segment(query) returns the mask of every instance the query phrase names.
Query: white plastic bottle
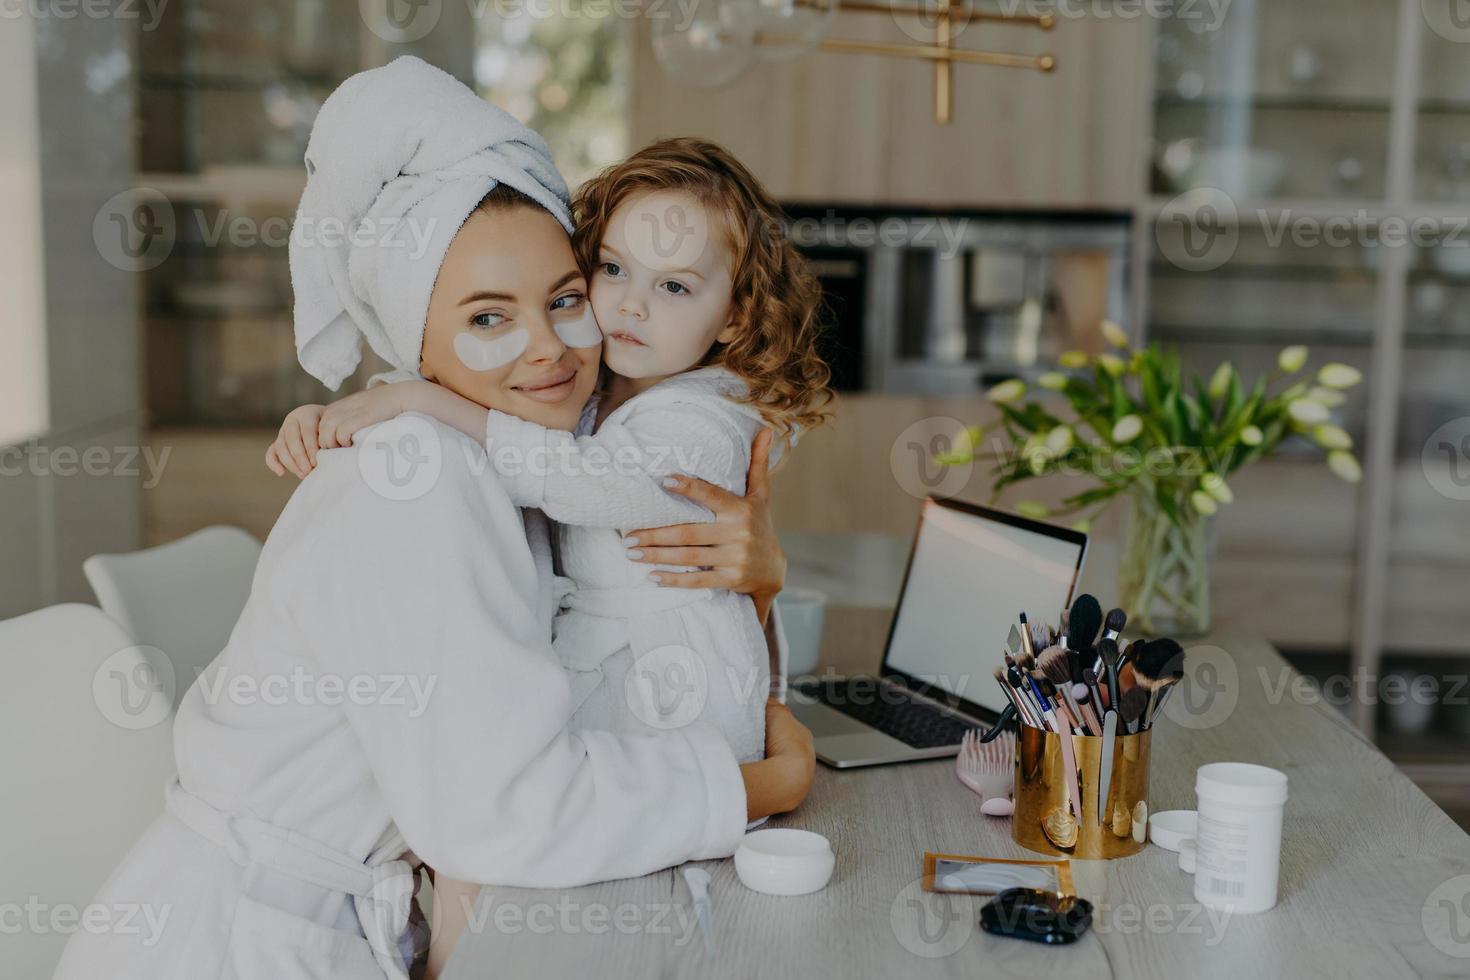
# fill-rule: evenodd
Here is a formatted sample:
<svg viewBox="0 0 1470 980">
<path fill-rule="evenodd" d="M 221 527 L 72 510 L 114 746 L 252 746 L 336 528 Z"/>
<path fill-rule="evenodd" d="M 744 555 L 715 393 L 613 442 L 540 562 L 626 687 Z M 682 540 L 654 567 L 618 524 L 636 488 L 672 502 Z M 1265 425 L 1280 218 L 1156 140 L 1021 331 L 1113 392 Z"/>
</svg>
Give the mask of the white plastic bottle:
<svg viewBox="0 0 1470 980">
<path fill-rule="evenodd" d="M 1242 763 L 1216 763 L 1202 766 L 1197 773 L 1198 820 L 1196 842 L 1195 897 L 1203 906 L 1253 914 L 1271 909 L 1277 900 L 1282 822 L 1288 782 L 1285 773 L 1266 767 Z"/>
</svg>

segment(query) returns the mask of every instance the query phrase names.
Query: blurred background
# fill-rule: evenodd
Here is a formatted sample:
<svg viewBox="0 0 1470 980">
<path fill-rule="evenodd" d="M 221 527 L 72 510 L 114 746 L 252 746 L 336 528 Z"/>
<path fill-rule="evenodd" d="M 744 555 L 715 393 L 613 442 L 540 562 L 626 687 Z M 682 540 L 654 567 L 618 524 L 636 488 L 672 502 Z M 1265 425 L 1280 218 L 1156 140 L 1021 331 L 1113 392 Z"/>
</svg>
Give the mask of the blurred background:
<svg viewBox="0 0 1470 980">
<path fill-rule="evenodd" d="M 983 390 L 1006 378 L 1037 379 L 1068 349 L 1102 350 L 1101 321 L 1121 323 L 1135 342 L 1164 340 L 1203 374 L 1227 358 L 1249 377 L 1271 366 L 1288 343 L 1360 369 L 1368 379 L 1343 408 L 1364 469 L 1362 483 L 1338 481 L 1305 444 L 1232 479 L 1236 500 L 1216 518 L 1212 572 L 1215 620 L 1266 635 L 1306 672 L 1324 678 L 1432 680 L 1440 694 L 1429 702 L 1330 696 L 1452 814 L 1470 813 L 1470 551 L 1470 44 L 1470 22 L 1455 0 L 1243 0 L 1210 4 L 1005 3 L 1021 22 L 962 19 L 956 46 L 1016 55 L 1021 67 L 959 63 L 946 70 L 891 49 L 934 42 L 938 4 L 908 14 L 869 4 L 631 0 L 157 0 L 123 4 L 28 0 L 0 18 L 0 311 L 1 617 L 64 601 L 94 601 L 81 568 L 87 556 L 157 546 L 219 523 L 265 538 L 296 481 L 268 473 L 261 455 L 291 407 L 332 397 L 295 363 L 286 243 L 312 120 L 324 97 L 347 75 L 411 52 L 439 65 L 545 135 L 571 185 L 656 137 L 697 134 L 727 144 L 785 204 L 828 294 L 827 352 L 842 397 L 835 425 L 812 434 L 776 478 L 775 514 L 792 556 L 793 582 L 826 590 L 830 605 L 872 613 L 828 618 L 823 655 L 880 643 L 922 495 L 990 498 L 985 468 L 941 470 L 930 462 L 962 424 L 987 416 Z M 1116 568 L 1116 514 L 1097 521 L 1091 575 Z M 877 45 L 871 54 L 820 48 L 822 38 Z"/>
</svg>

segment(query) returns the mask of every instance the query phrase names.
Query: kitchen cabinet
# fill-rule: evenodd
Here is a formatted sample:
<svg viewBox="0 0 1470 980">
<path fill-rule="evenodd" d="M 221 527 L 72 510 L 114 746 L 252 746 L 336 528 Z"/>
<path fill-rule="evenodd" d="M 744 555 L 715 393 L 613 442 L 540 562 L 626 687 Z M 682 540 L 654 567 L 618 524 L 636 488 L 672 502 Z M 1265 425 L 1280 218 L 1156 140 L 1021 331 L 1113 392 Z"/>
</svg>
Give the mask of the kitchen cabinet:
<svg viewBox="0 0 1470 980">
<path fill-rule="evenodd" d="M 648 20 L 635 21 L 630 147 L 674 135 L 699 135 L 727 145 L 782 200 L 833 203 L 1069 209 L 1128 209 L 1137 197 L 1147 103 L 1144 74 L 1150 32 L 1145 17 L 1059 15 L 1053 30 L 993 23 L 972 24 L 958 36 L 959 47 L 1031 54 L 1054 53 L 1058 65 L 1053 72 L 959 64 L 954 67 L 954 119 L 946 126 L 933 121 L 933 66 L 917 59 L 815 52 L 787 62 L 758 61 L 734 82 L 718 89 L 698 88 L 669 78 L 654 59 Z M 913 44 L 894 18 L 869 14 L 839 13 L 831 37 Z"/>
</svg>

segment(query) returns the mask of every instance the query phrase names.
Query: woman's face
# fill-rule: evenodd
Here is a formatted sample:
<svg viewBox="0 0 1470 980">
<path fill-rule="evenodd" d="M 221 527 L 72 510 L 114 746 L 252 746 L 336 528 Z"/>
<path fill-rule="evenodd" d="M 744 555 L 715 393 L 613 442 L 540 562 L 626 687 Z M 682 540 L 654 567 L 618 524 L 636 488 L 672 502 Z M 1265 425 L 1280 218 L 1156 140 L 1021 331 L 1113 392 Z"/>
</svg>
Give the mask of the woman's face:
<svg viewBox="0 0 1470 980">
<path fill-rule="evenodd" d="M 479 404 L 554 429 L 572 430 L 596 383 L 601 352 L 600 335 L 592 318 L 584 278 L 578 270 L 566 231 L 548 212 L 527 205 L 491 212 L 475 211 L 453 239 L 440 269 L 429 303 L 420 364 L 422 375 Z"/>
</svg>

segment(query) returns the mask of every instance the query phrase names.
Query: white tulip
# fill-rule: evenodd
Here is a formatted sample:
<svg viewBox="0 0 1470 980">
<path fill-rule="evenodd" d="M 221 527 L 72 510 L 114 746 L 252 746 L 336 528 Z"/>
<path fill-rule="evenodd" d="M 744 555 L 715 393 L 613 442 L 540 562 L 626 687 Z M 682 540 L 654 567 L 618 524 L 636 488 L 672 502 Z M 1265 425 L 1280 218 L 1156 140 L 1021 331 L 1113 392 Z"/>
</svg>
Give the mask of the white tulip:
<svg viewBox="0 0 1470 980">
<path fill-rule="evenodd" d="M 1038 501 L 1030 500 L 1017 501 L 1015 508 L 1017 513 L 1022 516 L 1037 520 L 1044 520 L 1050 516 L 1050 510 L 1046 505 Z"/>
<path fill-rule="evenodd" d="M 1278 356 L 1278 365 L 1281 370 L 1287 373 L 1295 373 L 1303 368 L 1308 356 L 1308 347 L 1300 345 L 1292 345 L 1283 349 Z"/>
<path fill-rule="evenodd" d="M 1046 372 L 1038 377 L 1037 382 L 1040 386 L 1049 390 L 1059 391 L 1065 388 L 1068 380 L 1067 376 L 1059 372 Z"/>
<path fill-rule="evenodd" d="M 1217 511 L 1218 507 L 1215 499 L 1204 491 L 1196 490 L 1190 495 L 1190 500 L 1196 511 L 1205 516 L 1213 516 Z"/>
<path fill-rule="evenodd" d="M 1202 489 L 1217 501 L 1228 504 L 1233 502 L 1233 493 L 1226 482 L 1218 473 L 1206 473 L 1201 478 L 1200 483 Z"/>
<path fill-rule="evenodd" d="M 991 402 L 999 404 L 1006 404 L 1016 401 L 1025 393 L 1025 383 L 1018 379 L 1011 379 L 1000 383 L 989 389 L 986 396 Z"/>
<path fill-rule="evenodd" d="M 1231 362 L 1227 361 L 1220 364 L 1212 376 L 1207 388 L 1207 392 L 1212 399 L 1222 399 L 1227 392 L 1233 368 Z"/>
<path fill-rule="evenodd" d="M 1295 421 L 1305 424 L 1325 423 L 1331 418 L 1328 408 L 1320 403 L 1306 398 L 1299 398 L 1287 404 L 1288 413 Z"/>
<path fill-rule="evenodd" d="M 1109 320 L 1103 320 L 1100 327 L 1105 340 L 1114 347 L 1126 349 L 1129 345 L 1129 338 L 1126 332 L 1115 323 Z"/>
<path fill-rule="evenodd" d="M 1356 483 L 1360 482 L 1362 475 L 1360 464 L 1350 452 L 1343 450 L 1334 450 L 1328 454 L 1327 463 L 1330 470 L 1341 479 L 1349 483 Z"/>
<path fill-rule="evenodd" d="M 1048 435 L 1045 441 L 1046 448 L 1054 455 L 1059 456 L 1064 454 L 1071 449 L 1074 443 L 1074 434 L 1072 429 L 1065 425 L 1054 428 Z"/>
<path fill-rule="evenodd" d="M 1254 425 L 1248 425 L 1242 428 L 1239 437 L 1241 442 L 1246 445 L 1252 447 L 1260 445 L 1264 439 L 1264 435 L 1261 429 Z"/>
<path fill-rule="evenodd" d="M 1136 414 L 1130 414 L 1121 418 L 1114 424 L 1111 434 L 1112 442 L 1120 444 L 1131 442 L 1141 434 L 1143 427 L 1142 419 Z"/>
<path fill-rule="evenodd" d="M 1353 441 L 1350 435 L 1341 427 L 1329 424 L 1320 424 L 1313 429 L 1313 438 L 1321 446 L 1330 450 L 1343 450 L 1352 448 Z"/>
<path fill-rule="evenodd" d="M 1307 391 L 1304 397 L 1330 408 L 1338 407 L 1344 403 L 1347 398 L 1340 391 L 1322 386 L 1314 386 Z"/>
<path fill-rule="evenodd" d="M 1353 387 L 1362 381 L 1362 374 L 1358 369 L 1343 363 L 1334 362 L 1324 365 L 1319 371 L 1317 377 L 1321 384 L 1330 388 L 1343 389 Z"/>
</svg>

